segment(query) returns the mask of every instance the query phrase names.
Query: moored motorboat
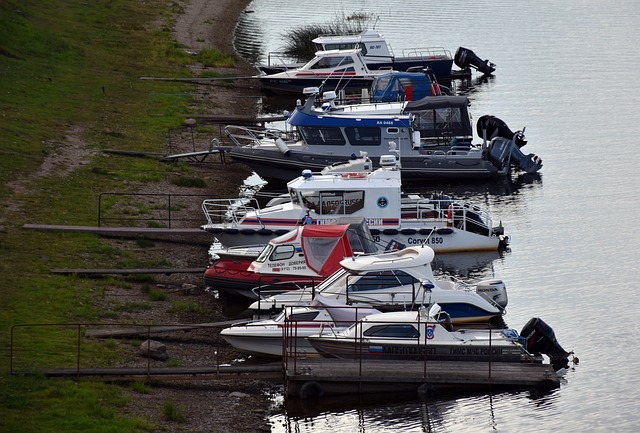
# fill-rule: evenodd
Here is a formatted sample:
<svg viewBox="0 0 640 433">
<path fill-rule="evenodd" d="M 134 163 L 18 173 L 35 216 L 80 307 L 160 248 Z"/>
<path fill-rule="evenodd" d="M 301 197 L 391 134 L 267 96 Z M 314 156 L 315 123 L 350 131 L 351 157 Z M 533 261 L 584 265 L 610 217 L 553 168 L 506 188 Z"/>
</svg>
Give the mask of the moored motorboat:
<svg viewBox="0 0 640 433">
<path fill-rule="evenodd" d="M 549 326 L 539 319 L 531 326 L 536 330 L 529 332 L 529 337 L 522 337 L 527 330 L 520 334 L 510 329 L 463 329 L 453 330 L 448 324 L 448 317 L 438 304 L 434 304 L 428 312 L 425 307 L 417 311 L 392 312 L 368 315 L 345 330 L 324 330 L 318 334 L 306 337 L 311 344 L 322 356 L 348 359 L 452 361 L 487 362 L 506 362 L 517 363 L 526 362 L 543 363 L 543 355 L 547 355 L 556 370 L 568 366 L 568 359 L 571 354 L 562 349 Z"/>
<path fill-rule="evenodd" d="M 275 289 L 283 291 L 316 285 L 340 268 L 340 261 L 355 254 L 370 254 L 378 251 L 370 233 L 363 218 L 352 218 L 353 222 L 333 225 L 301 225 L 287 233 L 270 240 L 268 244 L 257 249 L 253 247 L 244 248 L 238 247 L 226 248 L 217 252 L 218 258 L 204 271 L 204 279 L 208 286 L 231 295 L 257 299 L 255 288 L 259 290 Z"/>
<path fill-rule="evenodd" d="M 464 96 L 428 96 L 416 101 L 384 102 L 339 105 L 335 104 L 336 92 L 324 92 L 324 99 L 320 101 L 319 88 L 308 88 L 309 96 L 304 104 L 298 104 L 285 123 L 288 130 L 267 130 L 229 124 L 224 130 L 232 143 L 219 146 L 234 160 L 245 163 L 270 184 L 287 182 L 298 176 L 302 169 L 318 170 L 364 152 L 372 158 L 376 167 L 380 156 L 391 153 L 398 156 L 404 181 L 464 181 L 491 178 L 508 175 L 513 169 L 536 174 L 542 167 L 542 161 L 536 154 L 524 154 L 521 149 L 527 142 L 523 130 L 514 132 L 501 120 L 493 116 L 482 116 L 477 123 L 478 136 L 483 142 L 474 143 L 474 132 L 468 107 L 470 101 Z"/>
<path fill-rule="evenodd" d="M 432 248 L 422 246 L 375 254 L 351 257 L 340 261 L 341 268 L 315 288 L 307 287 L 303 289 L 273 294 L 268 291 L 260 293 L 261 298 L 250 305 L 249 309 L 260 314 L 271 313 L 287 307 L 309 305 L 317 295 L 346 305 L 372 307 L 384 311 L 415 309 L 422 305 L 437 303 L 446 309 L 455 325 L 475 323 L 489 323 L 498 327 L 504 326 L 503 315 L 508 302 L 506 285 L 500 279 L 491 279 L 478 282 L 475 286 L 470 285 L 453 278 L 441 280 L 435 278 L 431 266 L 434 255 Z"/>
<path fill-rule="evenodd" d="M 359 91 L 370 87 L 375 77 L 386 72 L 382 70 L 370 70 L 365 63 L 358 48 L 349 50 L 340 50 L 318 51 L 313 59 L 300 67 L 270 74 L 262 73 L 258 77 L 263 89 L 275 93 L 290 93 L 302 95 L 304 88 L 316 86 L 334 90 Z"/>
<path fill-rule="evenodd" d="M 409 48 L 403 50 L 399 55 L 395 55 L 391 46 L 380 32 L 372 29 L 368 29 L 356 34 L 330 35 L 320 35 L 312 40 L 318 52 L 339 49 L 360 49 L 365 63 L 371 70 L 388 69 L 403 71 L 417 67 L 430 69 L 438 79 L 445 80 L 460 76 L 469 76 L 458 71 L 454 74 L 452 70 L 453 62 L 461 68 L 466 69 L 471 67 L 485 74 L 492 74 L 495 70 L 495 64 L 486 60 L 482 60 L 467 48 L 459 47 L 453 57 L 450 51 L 440 47 Z M 256 65 L 259 70 L 267 74 L 271 74 L 297 68 L 304 64 L 287 59 L 282 53 L 269 53 L 266 63 Z"/>
<path fill-rule="evenodd" d="M 355 308 L 318 296 L 310 306 L 287 308 L 273 318 L 262 320 L 255 320 L 244 323 L 238 323 L 221 331 L 221 336 L 238 351 L 244 354 L 262 357 L 280 357 L 285 349 L 289 352 L 309 355 L 316 354 L 315 350 L 306 339 L 307 336 L 315 334 L 325 329 L 344 329 L 368 314 L 379 313 L 374 308 Z"/>
<path fill-rule="evenodd" d="M 319 174 L 306 170 L 302 175 L 288 183 L 289 201 L 261 208 L 256 199 L 206 199 L 202 206 L 208 222 L 201 228 L 212 233 L 225 247 L 246 244 L 260 244 L 301 224 L 333 224 L 341 217 L 364 217 L 375 242 L 386 249 L 415 245 L 428 245 L 438 252 L 448 252 L 496 250 L 506 247 L 508 242 L 501 224 L 494 226 L 493 221 L 487 210 L 469 202 L 453 200 L 449 197 L 435 194 L 430 197 L 415 195 L 403 196 L 401 174 L 397 158 L 392 155 L 382 156 L 382 167 L 372 171 L 372 161 L 367 157 L 354 158 L 344 163 L 326 167 Z"/>
</svg>

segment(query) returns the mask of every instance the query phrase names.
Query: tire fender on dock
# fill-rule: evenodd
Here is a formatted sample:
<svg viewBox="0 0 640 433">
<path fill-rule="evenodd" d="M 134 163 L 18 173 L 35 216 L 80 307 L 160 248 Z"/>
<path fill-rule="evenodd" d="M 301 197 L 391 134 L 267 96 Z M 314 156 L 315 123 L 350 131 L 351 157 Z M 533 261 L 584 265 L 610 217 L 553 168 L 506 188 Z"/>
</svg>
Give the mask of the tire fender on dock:
<svg viewBox="0 0 640 433">
<path fill-rule="evenodd" d="M 299 393 L 299 397 L 304 400 L 315 398 L 319 399 L 323 397 L 324 393 L 324 389 L 322 387 L 318 382 L 314 381 L 310 381 L 304 383 L 301 387 Z"/>
</svg>

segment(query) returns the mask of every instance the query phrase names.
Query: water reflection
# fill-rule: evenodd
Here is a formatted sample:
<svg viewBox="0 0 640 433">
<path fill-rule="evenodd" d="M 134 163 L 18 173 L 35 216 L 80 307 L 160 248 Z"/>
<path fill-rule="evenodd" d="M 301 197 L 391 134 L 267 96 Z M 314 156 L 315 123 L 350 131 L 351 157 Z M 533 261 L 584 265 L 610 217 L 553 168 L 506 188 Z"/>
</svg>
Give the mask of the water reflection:
<svg viewBox="0 0 640 433">
<path fill-rule="evenodd" d="M 526 402 L 532 402 L 536 417 L 544 416 L 545 411 L 552 410 L 557 396 L 557 390 L 543 390 L 535 388 L 502 392 L 472 393 L 455 391 L 439 392 L 435 395 L 419 397 L 415 394 L 382 394 L 336 397 L 325 397 L 319 400 L 281 399 L 275 409 L 278 413 L 270 417 L 274 433 L 310 432 L 319 433 L 336 431 L 336 426 L 340 426 L 340 431 L 355 431 L 366 433 L 396 432 L 401 425 L 403 432 L 472 431 L 501 430 L 501 419 L 505 418 L 510 411 L 517 410 L 531 411 L 532 407 Z M 467 431 L 459 425 L 459 417 L 474 419 L 472 423 L 467 423 Z"/>
</svg>

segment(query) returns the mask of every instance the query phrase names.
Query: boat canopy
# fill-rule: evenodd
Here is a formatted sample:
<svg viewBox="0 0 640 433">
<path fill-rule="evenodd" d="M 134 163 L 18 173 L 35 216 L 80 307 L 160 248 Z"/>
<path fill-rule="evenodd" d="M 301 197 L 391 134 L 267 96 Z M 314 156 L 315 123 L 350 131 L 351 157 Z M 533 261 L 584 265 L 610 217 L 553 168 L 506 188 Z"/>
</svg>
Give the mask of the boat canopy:
<svg viewBox="0 0 640 433">
<path fill-rule="evenodd" d="M 408 101 L 404 109 L 404 114 L 415 114 L 414 124 L 420 132 L 422 137 L 437 137 L 445 135 L 454 137 L 473 136 L 473 129 L 468 110 L 469 99 L 464 96 L 430 96 L 414 101 Z"/>
<path fill-rule="evenodd" d="M 301 238 L 302 247 L 308 267 L 320 275 L 328 275 L 340 267 L 340 262 L 346 257 L 351 257 L 356 252 L 368 254 L 377 252 L 377 248 L 371 239 L 372 237 L 363 219 L 359 222 L 348 224 L 324 225 L 307 225 L 303 227 Z"/>
</svg>

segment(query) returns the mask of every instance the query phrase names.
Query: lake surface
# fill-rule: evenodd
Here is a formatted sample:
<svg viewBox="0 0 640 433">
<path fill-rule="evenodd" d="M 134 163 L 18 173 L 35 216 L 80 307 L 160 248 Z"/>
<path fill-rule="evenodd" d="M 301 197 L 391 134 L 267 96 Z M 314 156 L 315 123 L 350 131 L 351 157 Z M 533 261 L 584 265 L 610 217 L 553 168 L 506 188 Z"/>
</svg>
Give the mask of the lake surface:
<svg viewBox="0 0 640 433">
<path fill-rule="evenodd" d="M 436 189 L 483 204 L 502 222 L 511 240 L 511 251 L 501 256 L 463 257 L 457 265 L 454 258 L 442 258 L 441 267 L 475 280 L 497 276 L 508 286 L 509 304 L 505 321 L 519 331 L 531 317 L 540 317 L 552 327 L 563 348 L 575 351 L 581 363 L 567 374 L 560 389 L 539 397 L 527 391 L 439 397 L 425 401 L 419 400 L 364 401 L 357 399 L 334 401 L 303 407 L 278 400 L 278 412 L 271 417 L 274 432 L 476 432 L 491 431 L 582 432 L 637 431 L 640 420 L 640 389 L 638 347 L 634 344 L 640 313 L 636 271 L 640 252 L 640 230 L 635 218 L 640 212 L 638 138 L 640 134 L 640 82 L 637 71 L 640 66 L 640 3 L 636 0 L 609 1 L 593 0 L 520 2 L 496 0 L 422 2 L 415 0 L 303 2 L 288 0 L 253 0 L 239 25 L 236 48 L 248 56 L 261 57 L 282 47 L 284 32 L 299 25 L 328 23 L 339 15 L 362 11 L 379 16 L 376 28 L 386 36 L 397 54 L 404 48 L 442 46 L 454 53 L 460 45 L 497 64 L 495 76 L 487 80 L 476 79 L 465 92 L 470 98 L 473 117 L 492 114 L 504 120 L 514 130 L 526 127 L 528 142 L 524 153 L 536 153 L 545 162 L 541 174 L 475 184 L 439 185 Z"/>
</svg>

